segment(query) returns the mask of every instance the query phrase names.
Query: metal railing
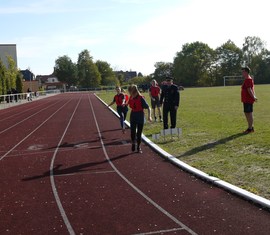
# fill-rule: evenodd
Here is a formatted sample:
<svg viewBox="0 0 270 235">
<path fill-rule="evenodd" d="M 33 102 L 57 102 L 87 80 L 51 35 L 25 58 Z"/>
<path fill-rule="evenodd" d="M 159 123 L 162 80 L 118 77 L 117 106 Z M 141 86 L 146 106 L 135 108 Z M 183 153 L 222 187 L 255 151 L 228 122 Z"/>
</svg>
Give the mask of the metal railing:
<svg viewBox="0 0 270 235">
<path fill-rule="evenodd" d="M 4 109 L 9 107 L 32 101 L 43 98 L 53 95 L 58 94 L 62 91 L 58 90 L 49 90 L 47 91 L 30 92 L 24 93 L 18 93 L 2 95 L 0 97 L 0 109 Z"/>
</svg>

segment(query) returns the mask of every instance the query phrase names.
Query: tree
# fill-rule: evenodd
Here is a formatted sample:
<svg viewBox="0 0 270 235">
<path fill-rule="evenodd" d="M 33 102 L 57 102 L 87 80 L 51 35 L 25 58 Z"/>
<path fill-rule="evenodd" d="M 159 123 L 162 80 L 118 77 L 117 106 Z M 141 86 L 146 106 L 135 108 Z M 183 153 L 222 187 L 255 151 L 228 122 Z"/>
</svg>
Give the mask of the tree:
<svg viewBox="0 0 270 235">
<path fill-rule="evenodd" d="M 77 68 L 76 64 L 72 62 L 72 61 L 67 55 L 60 57 L 55 61 L 54 74 L 59 80 L 60 81 L 68 84 L 69 87 L 73 85 L 77 85 L 78 82 L 77 77 Z"/>
<path fill-rule="evenodd" d="M 240 68 L 243 55 L 242 50 L 235 45 L 231 40 L 229 40 L 221 46 L 216 49 L 216 68 L 214 72 L 215 76 L 215 81 L 216 79 L 215 85 L 222 85 L 223 83 L 223 77 L 227 75 L 235 75 L 233 76 L 241 75 Z"/>
<path fill-rule="evenodd" d="M 23 78 L 22 74 L 18 71 L 16 77 L 16 89 L 18 93 L 22 93 L 23 89 L 23 81 L 22 83 Z"/>
<path fill-rule="evenodd" d="M 135 84 L 140 86 L 141 85 L 146 85 L 146 86 L 150 85 L 151 79 L 152 81 L 151 76 L 146 76 L 144 77 L 138 76 L 136 77 L 135 77 L 129 80 L 129 84 Z"/>
<path fill-rule="evenodd" d="M 215 64 L 215 53 L 213 49 L 212 49 L 206 44 L 199 42 L 190 43 L 184 44 L 181 51 L 177 53 L 173 63 L 174 71 L 174 75 L 176 82 L 177 82 L 185 86 L 209 86 L 214 85 L 214 81 L 212 79 L 211 75 L 211 71 Z"/>
<path fill-rule="evenodd" d="M 99 72 L 97 67 L 93 61 L 93 59 L 90 55 L 89 51 L 88 50 L 84 50 L 79 54 L 77 66 L 78 70 L 78 74 L 80 86 L 86 88 L 92 88 L 99 87 L 101 83 L 101 76 Z"/>
<path fill-rule="evenodd" d="M 116 85 L 114 86 L 119 85 L 119 80 L 117 79 L 115 74 L 110 66 L 110 64 L 104 61 L 99 60 L 95 63 L 97 67 L 99 72 L 101 75 L 101 85 L 102 85 L 106 86 L 111 85 L 109 86 Z"/>
<path fill-rule="evenodd" d="M 16 79 L 18 71 L 16 67 L 15 61 L 13 60 L 11 56 L 7 56 L 8 64 L 8 69 L 6 71 L 6 87 L 7 91 L 11 91 L 11 89 L 16 87 Z"/>
<path fill-rule="evenodd" d="M 244 56 L 244 62 L 251 67 L 254 67 L 253 61 L 254 57 L 260 55 L 265 48 L 265 42 L 264 42 L 258 37 L 253 36 L 249 36 L 245 38 L 245 41 L 242 48 Z"/>
<path fill-rule="evenodd" d="M 270 82 L 270 51 L 269 51 L 265 49 L 265 50 L 262 51 L 261 55 L 257 56 L 256 55 L 253 59 L 254 64 L 256 64 L 254 71 L 252 69 L 252 73 L 254 77 L 255 82 L 258 84 L 269 84 Z"/>
<path fill-rule="evenodd" d="M 6 68 L 3 63 L 1 59 L 0 60 L 0 93 L 1 95 L 5 95 L 6 93 Z"/>
<path fill-rule="evenodd" d="M 154 79 L 159 83 L 166 79 L 167 76 L 172 77 L 173 77 L 173 63 L 167 62 L 156 62 L 154 66 L 155 66 L 155 70 L 153 76 Z"/>
</svg>

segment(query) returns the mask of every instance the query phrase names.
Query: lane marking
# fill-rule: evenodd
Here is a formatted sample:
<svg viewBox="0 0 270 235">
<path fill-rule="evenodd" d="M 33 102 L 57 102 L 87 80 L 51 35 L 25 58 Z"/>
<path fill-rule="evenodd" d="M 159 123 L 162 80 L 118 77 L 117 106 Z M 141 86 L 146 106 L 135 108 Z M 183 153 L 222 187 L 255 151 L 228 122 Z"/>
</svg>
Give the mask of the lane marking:
<svg viewBox="0 0 270 235">
<path fill-rule="evenodd" d="M 7 114 L 11 112 L 16 111 L 18 112 L 16 113 L 0 120 L 0 122 L 2 122 L 11 118 L 12 117 L 20 116 L 22 114 L 30 111 L 31 110 L 35 109 L 41 106 L 45 106 L 46 106 L 47 103 L 51 103 L 50 102 L 46 102 L 45 104 L 43 103 L 28 109 L 25 109 L 25 111 L 19 112 L 18 113 L 19 110 L 9 110 L 11 111 L 4 113 Z M 21 108 L 25 108 L 27 107 L 17 106 L 19 108 L 17 109 Z M 28 104 L 30 104 L 29 102 Z"/>
<path fill-rule="evenodd" d="M 63 207 L 62 203 L 57 190 L 54 178 L 54 173 L 53 171 L 55 159 L 58 151 L 65 136 L 77 109 L 81 101 L 82 97 L 82 94 L 74 110 L 66 127 L 60 140 L 59 141 L 57 146 L 54 152 L 53 156 L 51 160 L 50 169 L 50 180 L 53 193 L 59 210 L 63 220 L 70 235 L 75 235 L 75 233 Z"/>
<path fill-rule="evenodd" d="M 44 121 L 36 128 L 26 136 L 12 148 L 10 150 L 0 157 L 0 162 L 3 159 L 18 146 L 23 142 L 35 132 L 42 126 L 50 119 L 65 106 L 73 99 L 71 99 L 67 102 L 57 110 Z"/>
<path fill-rule="evenodd" d="M 164 214 L 177 224 L 188 232 L 193 235 L 198 235 L 193 230 L 188 227 L 167 211 L 155 202 L 149 197 L 145 194 L 131 182 L 120 172 L 110 159 L 107 152 L 104 144 L 99 126 L 97 120 L 90 96 L 89 94 L 88 96 L 89 102 L 91 107 L 94 119 L 102 147 L 104 154 L 107 160 L 111 166 L 122 179 L 129 185 L 138 193 L 144 198 L 161 212 Z"/>
<path fill-rule="evenodd" d="M 1 131 L 0 130 L 0 134 L 1 134 L 15 127 L 25 121 L 29 119 L 43 111 L 51 107 L 51 106 L 55 106 L 56 104 L 60 102 L 59 100 L 57 103 L 54 103 L 50 105 L 43 109 L 42 109 L 39 111 L 20 121 L 13 125 Z"/>
<path fill-rule="evenodd" d="M 89 172 L 79 173 L 59 174 L 55 174 L 54 177 L 70 176 L 81 175 L 89 175 L 94 174 L 92 175 L 99 174 L 105 174 L 112 173 L 116 173 L 115 171 L 109 170 L 107 171 L 101 171 Z"/>
<path fill-rule="evenodd" d="M 134 235 L 145 235 L 160 234 L 172 232 L 183 230 L 185 229 L 183 228 L 172 228 L 174 229 L 169 229 L 165 230 L 155 231 L 143 233 L 131 234 Z"/>
</svg>

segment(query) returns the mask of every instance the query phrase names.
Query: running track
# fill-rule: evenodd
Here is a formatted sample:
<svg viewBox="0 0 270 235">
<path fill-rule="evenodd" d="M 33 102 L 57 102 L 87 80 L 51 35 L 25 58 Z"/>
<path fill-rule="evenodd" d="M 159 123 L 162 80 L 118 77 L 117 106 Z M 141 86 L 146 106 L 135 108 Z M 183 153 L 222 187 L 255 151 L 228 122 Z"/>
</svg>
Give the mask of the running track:
<svg viewBox="0 0 270 235">
<path fill-rule="evenodd" d="M 212 186 L 166 162 L 148 147 L 143 145 L 144 154 L 131 153 L 129 138 L 129 130 L 124 136 L 119 128 L 119 120 L 91 93 L 77 93 L 75 94 L 62 94 L 38 101 L 18 106 L 0 111 L 0 217 L 0 234 L 118 234 L 254 234 L 270 234 L 270 213 L 246 201 L 223 190 Z"/>
</svg>

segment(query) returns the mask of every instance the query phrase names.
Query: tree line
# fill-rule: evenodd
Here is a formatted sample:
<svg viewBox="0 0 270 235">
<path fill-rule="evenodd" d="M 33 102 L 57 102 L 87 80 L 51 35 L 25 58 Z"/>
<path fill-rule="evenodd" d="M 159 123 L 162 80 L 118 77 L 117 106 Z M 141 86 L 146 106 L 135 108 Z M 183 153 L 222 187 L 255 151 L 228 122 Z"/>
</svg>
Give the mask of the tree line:
<svg viewBox="0 0 270 235">
<path fill-rule="evenodd" d="M 174 77 L 175 83 L 181 85 L 190 87 L 195 86 L 218 86 L 223 85 L 223 76 L 237 76 L 241 75 L 241 66 L 245 64 L 251 68 L 252 74 L 257 84 L 265 84 L 270 83 L 270 51 L 266 49 L 266 43 L 258 37 L 253 37 L 249 36 L 244 39 L 243 48 L 237 47 L 233 41 L 229 40 L 219 47 L 215 49 L 210 48 L 206 43 L 200 42 L 187 43 L 183 45 L 181 50 L 177 52 L 172 62 L 156 62 L 154 72 L 147 76 L 141 75 L 125 82 L 123 74 L 115 74 L 109 63 L 101 60 L 94 61 L 88 50 L 84 50 L 78 55 L 78 59 L 75 64 L 67 55 L 58 57 L 55 61 L 54 74 L 59 80 L 66 83 L 68 87 L 77 86 L 85 88 L 94 88 L 102 86 L 109 86 L 122 85 L 128 83 L 134 83 L 139 85 L 148 84 L 153 78 L 159 82 L 163 81 L 166 76 Z M 8 55 L 8 67 L 6 68 L 0 59 L 0 94 L 6 94 L 14 90 L 22 93 L 22 75 L 16 67 L 14 60 Z"/>
<path fill-rule="evenodd" d="M 215 49 L 210 48 L 206 43 L 200 42 L 187 43 L 183 45 L 181 51 L 177 52 L 172 62 L 156 62 L 154 72 L 146 77 L 141 75 L 130 80 L 127 83 L 145 84 L 155 79 L 159 82 L 163 81 L 166 76 L 174 77 L 175 82 L 184 86 L 192 87 L 193 86 L 218 86 L 223 85 L 223 76 L 241 76 L 241 66 L 247 65 L 251 68 L 252 74 L 257 84 L 263 84 L 270 83 L 270 52 L 266 48 L 266 43 L 258 37 L 253 37 L 249 36 L 244 39 L 243 48 L 237 47 L 233 41 L 229 40 L 219 47 Z M 124 80 L 121 74 L 116 75 L 108 62 L 100 60 L 94 61 L 88 50 L 84 50 L 79 54 L 77 63 L 73 63 L 71 59 L 67 56 L 61 56 L 55 62 L 54 73 L 60 81 L 66 82 L 70 86 L 93 87 L 121 85 L 126 83 Z"/>
<path fill-rule="evenodd" d="M 176 55 L 172 63 L 166 62 L 157 62 L 155 65 L 155 70 L 153 76 L 157 81 L 162 81 L 165 76 L 171 76 L 175 78 L 176 83 L 186 86 L 219 86 L 223 85 L 223 76 L 241 76 L 241 66 L 250 66 L 252 76 L 257 84 L 270 84 L 270 51 L 266 49 L 266 43 L 262 41 L 259 37 L 253 37 L 249 36 L 245 38 L 242 49 L 238 47 L 230 40 L 214 50 L 204 43 L 200 42 L 187 43 L 182 46 L 182 50 L 176 53 Z"/>
<path fill-rule="evenodd" d="M 23 77 L 19 70 L 17 69 L 15 61 L 13 60 L 11 56 L 7 56 L 8 65 L 6 69 L 6 67 L 3 63 L 1 59 L 0 60 L 0 94 L 2 95 L 14 93 L 21 93 L 22 91 L 23 86 L 22 81 Z"/>
</svg>

